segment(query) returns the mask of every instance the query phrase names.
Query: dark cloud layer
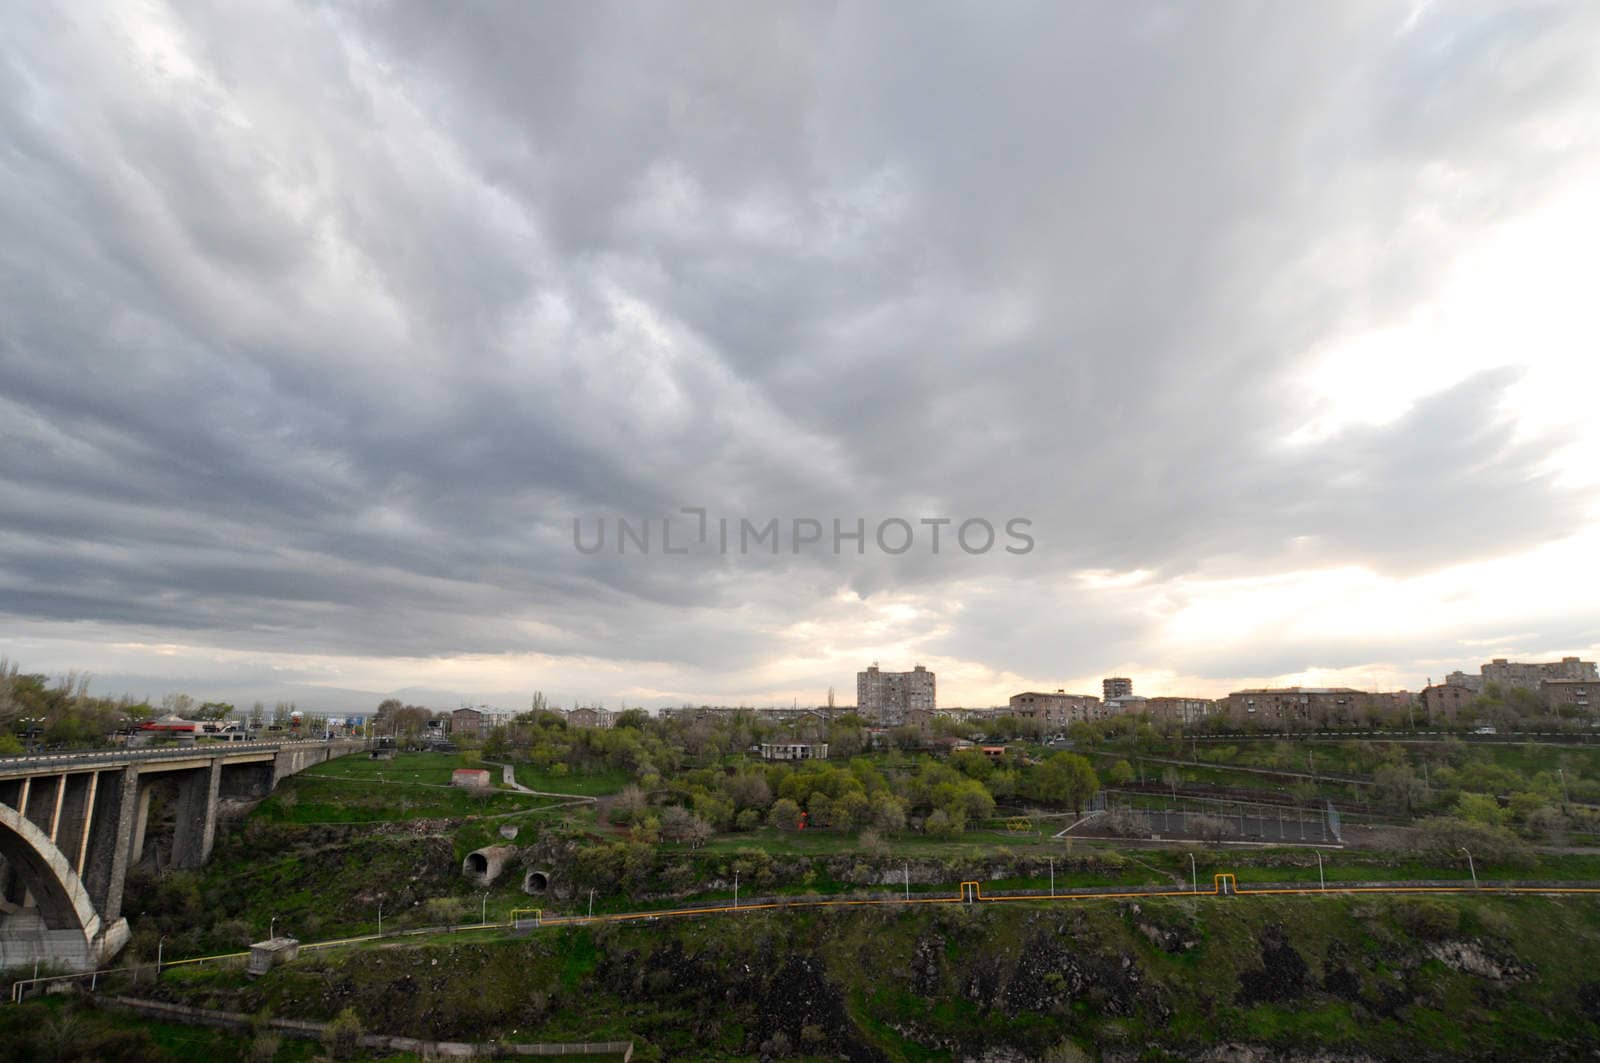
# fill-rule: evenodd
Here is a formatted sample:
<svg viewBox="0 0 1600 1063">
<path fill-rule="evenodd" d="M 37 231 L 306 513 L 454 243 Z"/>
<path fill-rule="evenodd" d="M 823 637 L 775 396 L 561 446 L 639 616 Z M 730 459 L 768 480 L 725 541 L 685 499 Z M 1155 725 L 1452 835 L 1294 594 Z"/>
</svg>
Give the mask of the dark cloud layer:
<svg viewBox="0 0 1600 1063">
<path fill-rule="evenodd" d="M 1292 437 L 1330 412 L 1302 384 L 1316 354 L 1339 337 L 1389 325 L 1434 290 L 1440 263 L 1561 185 L 1592 158 L 1598 11 L 1591 5 L 1427 7 L 1411 18 L 1389 5 L 923 8 L 914 19 L 890 8 L 727 4 L 684 10 L 673 5 L 485 6 L 366 5 L 298 10 L 15 9 L 0 49 L 0 610 L 11 625 L 90 620 L 159 638 L 252 650 L 402 657 L 531 653 L 681 666 L 686 684 L 802 651 L 773 637 L 796 622 L 841 623 L 838 594 L 968 597 L 965 617 L 910 636 L 929 651 L 1024 674 L 1062 674 L 1148 653 L 1149 612 L 1109 605 L 1074 579 L 1081 570 L 1145 570 L 1160 579 L 1353 565 L 1400 577 L 1528 549 L 1582 523 L 1587 499 L 1549 478 L 1550 437 L 1528 440 L 1503 406 L 1515 372 L 1481 372 L 1422 397 L 1401 418 Z M 734 517 L 1029 516 L 1040 545 L 1027 557 L 584 558 L 571 548 L 571 518 L 664 516 L 692 504 Z M 1010 591 L 1051 602 L 1054 616 L 1006 617 Z"/>
</svg>

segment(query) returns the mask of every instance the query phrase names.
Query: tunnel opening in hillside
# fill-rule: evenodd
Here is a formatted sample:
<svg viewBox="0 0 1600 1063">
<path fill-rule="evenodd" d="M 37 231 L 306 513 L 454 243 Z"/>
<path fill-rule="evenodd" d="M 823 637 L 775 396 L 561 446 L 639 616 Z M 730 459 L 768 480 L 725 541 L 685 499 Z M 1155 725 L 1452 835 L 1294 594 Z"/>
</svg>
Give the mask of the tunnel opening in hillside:
<svg viewBox="0 0 1600 1063">
<path fill-rule="evenodd" d="M 549 878 L 547 873 L 537 870 L 532 870 L 525 876 L 524 885 L 524 892 L 531 895 L 543 894 L 549 890 Z"/>
<path fill-rule="evenodd" d="M 484 854 L 476 852 L 468 854 L 467 861 L 467 869 L 469 872 L 480 876 L 486 874 L 488 869 L 488 860 Z"/>
</svg>

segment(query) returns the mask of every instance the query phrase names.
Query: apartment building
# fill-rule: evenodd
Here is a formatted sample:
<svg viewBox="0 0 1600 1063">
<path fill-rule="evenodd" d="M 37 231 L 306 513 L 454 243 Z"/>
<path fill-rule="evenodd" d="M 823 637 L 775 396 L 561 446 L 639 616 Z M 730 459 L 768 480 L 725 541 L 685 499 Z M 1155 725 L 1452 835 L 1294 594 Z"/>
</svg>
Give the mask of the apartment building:
<svg viewBox="0 0 1600 1063">
<path fill-rule="evenodd" d="M 1552 711 L 1571 710 L 1581 713 L 1587 713 L 1600 706 L 1600 682 L 1587 679 L 1548 679 L 1541 682 L 1539 690 L 1541 699 Z"/>
<path fill-rule="evenodd" d="M 875 726 L 890 727 L 903 725 L 907 712 L 920 709 L 932 713 L 936 707 L 935 673 L 917 664 L 911 672 L 883 672 L 876 663 L 857 675 L 857 710 L 867 722 Z"/>
<path fill-rule="evenodd" d="M 1132 695 L 1133 687 L 1131 678 L 1123 677 L 1110 677 L 1102 679 L 1103 698 L 1104 702 L 1112 702 Z"/>
<path fill-rule="evenodd" d="M 1155 696 L 1144 699 L 1141 707 L 1137 710 L 1146 713 L 1152 721 L 1164 721 L 1182 724 L 1191 724 L 1209 717 L 1216 709 L 1216 702 L 1210 699 L 1176 696 Z"/>
<path fill-rule="evenodd" d="M 1067 694 L 1063 689 L 1053 693 L 1025 692 L 1014 695 L 1009 699 L 1010 714 L 1020 719 L 1033 721 L 1047 727 L 1056 727 L 1103 718 L 1108 712 L 1098 697 L 1091 695 Z"/>
<path fill-rule="evenodd" d="M 1420 698 L 1425 720 L 1429 722 L 1452 722 L 1478 697 L 1476 692 L 1468 687 L 1454 682 L 1426 686 L 1421 693 Z"/>
<path fill-rule="evenodd" d="M 1350 688 L 1289 687 L 1250 689 L 1231 693 L 1219 702 L 1220 711 L 1230 719 L 1241 722 L 1254 721 L 1273 726 L 1323 727 L 1361 723 L 1361 714 L 1371 701 L 1372 695 Z"/>
<path fill-rule="evenodd" d="M 1600 681 L 1600 675 L 1595 662 L 1583 661 L 1571 655 L 1555 662 L 1512 662 L 1500 657 L 1480 666 L 1480 674 L 1475 676 L 1461 671 L 1452 672 L 1446 678 L 1446 684 L 1461 686 L 1476 692 L 1482 692 L 1489 682 L 1505 688 L 1520 687 L 1537 693 L 1543 681 Z"/>
<path fill-rule="evenodd" d="M 566 718 L 569 728 L 608 728 L 612 725 L 615 715 L 608 710 L 598 707 L 581 707 L 567 711 Z"/>
</svg>

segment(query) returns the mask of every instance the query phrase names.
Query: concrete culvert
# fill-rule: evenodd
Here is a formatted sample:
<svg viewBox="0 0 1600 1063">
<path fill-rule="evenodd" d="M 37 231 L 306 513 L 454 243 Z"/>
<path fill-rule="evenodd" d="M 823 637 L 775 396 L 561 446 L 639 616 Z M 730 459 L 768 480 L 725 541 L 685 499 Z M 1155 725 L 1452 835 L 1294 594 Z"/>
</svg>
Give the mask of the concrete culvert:
<svg viewBox="0 0 1600 1063">
<path fill-rule="evenodd" d="M 524 879 L 523 892 L 532 895 L 544 894 L 549 888 L 550 883 L 548 873 L 540 870 L 533 870 L 528 872 Z"/>
<path fill-rule="evenodd" d="M 469 853 L 463 863 L 462 869 L 463 875 L 469 879 L 481 884 L 491 883 L 501 874 L 508 859 L 514 851 L 511 847 L 501 846 L 491 846 Z"/>
</svg>

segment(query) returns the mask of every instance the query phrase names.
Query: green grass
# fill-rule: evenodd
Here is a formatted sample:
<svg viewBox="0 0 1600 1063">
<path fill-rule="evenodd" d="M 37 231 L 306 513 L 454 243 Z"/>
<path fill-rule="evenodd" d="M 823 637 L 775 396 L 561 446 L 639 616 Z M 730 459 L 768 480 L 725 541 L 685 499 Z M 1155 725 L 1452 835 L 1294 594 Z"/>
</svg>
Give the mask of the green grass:
<svg viewBox="0 0 1600 1063">
<path fill-rule="evenodd" d="M 514 766 L 515 775 L 519 783 L 534 790 L 585 796 L 603 796 L 618 793 L 633 779 L 625 770 L 615 769 L 591 773 L 568 772 L 564 773 L 538 769 L 530 765 L 520 764 Z"/>
<path fill-rule="evenodd" d="M 256 811 L 257 817 L 270 822 L 306 824 L 340 824 L 390 822 L 435 818 L 461 818 L 531 810 L 549 805 L 549 799 L 499 790 L 482 797 L 460 789 L 390 780 L 366 782 L 335 778 L 293 778 L 285 781 Z"/>
<path fill-rule="evenodd" d="M 300 777 L 342 778 L 363 781 L 397 780 L 436 785 L 450 785 L 452 771 L 465 767 L 483 768 L 481 764 L 469 764 L 461 753 L 419 752 L 402 752 L 387 760 L 375 760 L 359 753 L 331 760 L 307 769 Z M 490 773 L 492 782 L 498 784 L 496 769 L 486 768 Z"/>
</svg>

